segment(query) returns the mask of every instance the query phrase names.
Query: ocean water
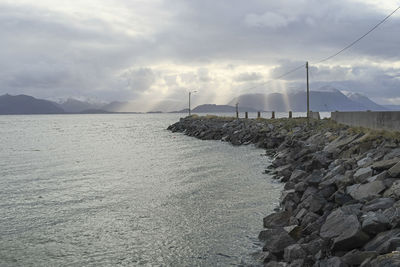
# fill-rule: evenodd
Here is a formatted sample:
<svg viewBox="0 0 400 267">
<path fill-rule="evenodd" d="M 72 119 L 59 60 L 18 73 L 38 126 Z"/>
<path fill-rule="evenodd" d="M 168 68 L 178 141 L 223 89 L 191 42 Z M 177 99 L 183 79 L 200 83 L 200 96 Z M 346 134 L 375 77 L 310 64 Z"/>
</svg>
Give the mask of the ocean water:
<svg viewBox="0 0 400 267">
<path fill-rule="evenodd" d="M 270 163 L 263 150 L 250 146 L 235 147 L 221 141 L 203 141 L 166 130 L 167 126 L 177 121 L 181 114 L 156 114 L 58 115 L 0 116 L 0 266 L 217 266 L 258 264 L 252 253 L 261 250 L 256 236 L 262 228 L 262 218 L 276 207 L 282 186 L 262 172 Z"/>
</svg>

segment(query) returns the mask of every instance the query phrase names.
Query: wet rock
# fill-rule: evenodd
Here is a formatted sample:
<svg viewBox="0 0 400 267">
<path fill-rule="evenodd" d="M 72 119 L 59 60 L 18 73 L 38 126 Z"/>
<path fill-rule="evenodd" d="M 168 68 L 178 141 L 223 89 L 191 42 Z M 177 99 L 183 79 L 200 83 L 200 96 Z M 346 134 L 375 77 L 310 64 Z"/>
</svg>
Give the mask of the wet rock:
<svg viewBox="0 0 400 267">
<path fill-rule="evenodd" d="M 394 205 L 395 200 L 391 198 L 377 198 L 366 203 L 364 207 L 363 206 L 363 210 L 367 212 L 370 211 L 376 211 L 382 209 L 387 209 Z"/>
<path fill-rule="evenodd" d="M 300 182 L 296 184 L 294 188 L 294 189 L 296 192 L 300 192 L 303 193 L 307 188 L 307 184 L 304 182 Z"/>
<path fill-rule="evenodd" d="M 294 244 L 289 246 L 284 249 L 284 255 L 283 257 L 286 262 L 291 262 L 298 259 L 303 259 L 307 256 L 306 253 L 300 244 Z"/>
<path fill-rule="evenodd" d="M 295 183 L 296 183 L 300 182 L 302 178 L 304 178 L 307 174 L 308 173 L 302 170 L 297 169 L 293 171 L 291 175 L 289 180 Z"/>
<path fill-rule="evenodd" d="M 347 193 L 349 193 L 352 198 L 358 200 L 366 199 L 370 199 L 375 197 L 379 197 L 379 193 L 381 193 L 384 189 L 385 191 L 385 186 L 383 182 L 381 181 L 375 181 L 370 183 L 364 184 L 357 184 L 347 187 Z"/>
<path fill-rule="evenodd" d="M 320 235 L 322 238 L 326 238 L 333 239 L 333 243 L 332 250 L 347 250 L 357 248 L 362 246 L 369 240 L 369 236 L 362 231 L 360 223 L 355 215 L 346 215 L 341 209 L 337 209 L 330 214 L 327 218 L 325 223 L 321 226 Z"/>
<path fill-rule="evenodd" d="M 397 163 L 392 167 L 388 170 L 389 175 L 392 177 L 399 177 L 400 175 L 400 162 Z"/>
<path fill-rule="evenodd" d="M 269 234 L 264 236 L 265 245 L 263 248 L 264 251 L 268 251 L 275 255 L 275 256 L 280 257 L 282 256 L 285 248 L 291 245 L 296 243 L 294 239 L 291 237 L 289 235 L 285 230 L 281 228 L 276 228 L 278 229 L 273 229 L 273 231 L 269 232 Z"/>
<path fill-rule="evenodd" d="M 347 264 L 352 266 L 355 265 L 359 265 L 365 261 L 367 259 L 371 259 L 377 257 L 378 255 L 376 252 L 372 251 L 365 251 L 353 250 L 343 255 L 345 256 L 341 257 L 342 261 Z"/>
<path fill-rule="evenodd" d="M 263 223 L 265 228 L 278 228 L 282 227 L 287 226 L 289 225 L 289 221 L 292 214 L 290 212 L 286 211 L 280 211 L 282 212 L 273 213 L 267 216 L 263 219 Z"/>
<path fill-rule="evenodd" d="M 327 202 L 323 197 L 317 194 L 312 194 L 307 197 L 307 198 L 303 200 L 299 206 L 306 209 L 311 212 L 316 213 L 320 213 Z"/>
<path fill-rule="evenodd" d="M 367 251 L 375 251 L 380 254 L 383 254 L 388 253 L 396 249 L 400 244 L 400 229 L 393 229 L 388 231 L 380 233 L 366 244 L 365 243 L 364 250 Z"/>
<path fill-rule="evenodd" d="M 390 228 L 390 224 L 388 219 L 381 213 L 373 212 L 369 211 L 366 215 L 363 216 L 362 230 L 368 234 L 374 235 L 387 230 Z"/>
<path fill-rule="evenodd" d="M 301 226 L 297 225 L 293 225 L 285 227 L 284 228 L 284 229 L 293 239 L 298 240 L 301 238 L 301 234 L 303 229 Z"/>
<path fill-rule="evenodd" d="M 284 262 L 270 261 L 272 262 L 270 262 L 263 266 L 266 267 L 287 267 L 288 265 L 288 263 Z"/>
</svg>

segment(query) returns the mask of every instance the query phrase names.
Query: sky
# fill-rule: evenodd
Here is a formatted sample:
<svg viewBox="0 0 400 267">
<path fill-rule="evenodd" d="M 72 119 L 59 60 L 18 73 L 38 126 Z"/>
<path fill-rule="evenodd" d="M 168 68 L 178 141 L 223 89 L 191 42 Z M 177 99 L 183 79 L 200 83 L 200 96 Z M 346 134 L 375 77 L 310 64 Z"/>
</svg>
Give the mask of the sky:
<svg viewBox="0 0 400 267">
<path fill-rule="evenodd" d="M 328 84 L 344 91 L 364 94 L 380 104 L 400 104 L 400 11 L 355 46 L 331 60 L 320 64 L 313 64 L 343 48 L 366 32 L 400 5 L 400 1 L 384 0 L 289 0 L 274 1 L 258 0 L 39 0 L 0 0 L 0 94 L 26 94 L 41 98 L 56 100 L 69 98 L 86 99 L 92 101 L 132 101 L 135 111 L 162 109 L 172 110 L 186 106 L 188 91 L 198 91 L 192 95 L 193 104 L 208 103 L 225 104 L 240 94 L 255 93 L 289 92 L 293 90 L 305 90 L 305 68 L 281 79 L 273 79 L 293 68 L 309 60 L 311 91 Z"/>
</svg>

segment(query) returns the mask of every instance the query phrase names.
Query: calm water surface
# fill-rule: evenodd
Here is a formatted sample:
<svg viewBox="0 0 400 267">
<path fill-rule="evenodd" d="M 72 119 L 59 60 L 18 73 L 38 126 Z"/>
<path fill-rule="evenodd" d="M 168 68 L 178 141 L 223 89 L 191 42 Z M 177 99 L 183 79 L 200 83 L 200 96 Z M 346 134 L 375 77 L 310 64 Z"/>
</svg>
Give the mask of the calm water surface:
<svg viewBox="0 0 400 267">
<path fill-rule="evenodd" d="M 88 115 L 0 116 L 0 266 L 135 266 L 139 265 L 158 266 L 203 266 L 250 265 L 255 263 L 252 253 L 260 249 L 257 239 L 258 232 L 262 229 L 262 217 L 271 212 L 276 205 L 282 185 L 272 182 L 270 177 L 262 173 L 269 163 L 262 150 L 249 146 L 234 147 L 220 141 L 204 141 L 167 131 L 166 127 L 179 119 L 179 114 L 148 114 L 144 115 Z"/>
</svg>

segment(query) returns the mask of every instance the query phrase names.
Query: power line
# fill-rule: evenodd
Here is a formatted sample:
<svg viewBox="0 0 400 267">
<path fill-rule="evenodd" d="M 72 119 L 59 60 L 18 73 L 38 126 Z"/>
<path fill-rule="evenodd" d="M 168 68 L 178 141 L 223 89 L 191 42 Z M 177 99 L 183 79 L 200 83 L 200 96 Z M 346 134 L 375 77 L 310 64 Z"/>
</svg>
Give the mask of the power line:
<svg viewBox="0 0 400 267">
<path fill-rule="evenodd" d="M 334 54 L 327 57 L 317 62 L 311 64 L 318 64 L 329 60 L 337 56 L 353 46 L 364 38 L 376 29 L 387 20 L 400 9 L 400 6 L 388 15 L 386 17 L 373 27 L 367 32 L 357 39 L 345 47 Z M 246 91 L 254 89 L 267 84 L 273 81 L 274 80 L 278 80 L 302 68 L 306 67 L 306 64 L 303 64 L 299 66 L 294 68 L 283 74 L 275 78 L 269 80 L 265 82 L 252 87 L 246 89 Z"/>
<path fill-rule="evenodd" d="M 364 38 L 376 29 L 387 20 L 395 13 L 400 9 L 400 6 L 393 11 L 393 12 L 388 15 L 382 20 L 367 32 L 363 35 L 345 47 L 334 54 L 327 57 L 313 64 L 318 64 L 329 60 L 337 56 L 348 49 L 355 45 L 358 42 Z"/>
</svg>

